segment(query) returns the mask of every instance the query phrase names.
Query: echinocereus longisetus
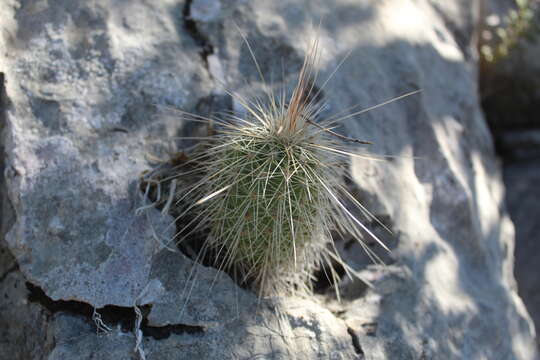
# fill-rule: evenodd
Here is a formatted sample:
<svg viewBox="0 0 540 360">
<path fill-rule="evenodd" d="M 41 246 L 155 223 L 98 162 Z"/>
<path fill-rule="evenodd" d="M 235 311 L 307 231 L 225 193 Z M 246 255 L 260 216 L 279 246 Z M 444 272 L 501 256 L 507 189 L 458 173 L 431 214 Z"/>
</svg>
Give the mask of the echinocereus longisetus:
<svg viewBox="0 0 540 360">
<path fill-rule="evenodd" d="M 249 100 L 237 94 L 231 94 L 245 109 L 243 116 L 231 115 L 208 119 L 185 113 L 188 118 L 215 123 L 208 137 L 203 138 L 185 157 L 175 171 L 170 171 L 166 180 L 174 182 L 166 208 L 176 208 L 177 218 L 188 217 L 176 238 L 183 242 L 197 230 L 206 230 L 207 240 L 200 246 L 198 259 L 210 250 L 216 268 L 232 271 L 238 275 L 240 282 L 249 282 L 260 296 L 283 293 L 310 293 L 315 270 L 323 266 L 331 280 L 337 283 L 339 277 L 331 264 L 339 263 L 347 272 L 351 270 L 341 259 L 333 243 L 331 231 L 354 236 L 362 244 L 362 234 L 366 233 L 385 247 L 349 209 L 352 204 L 368 217 L 374 218 L 347 190 L 342 182 L 349 156 L 355 156 L 350 144 L 364 142 L 344 137 L 333 131 L 334 124 L 356 114 L 320 119 L 321 106 L 316 102 L 320 91 L 315 86 L 316 76 L 317 40 L 305 57 L 296 85 L 291 96 L 276 95 L 270 90 L 264 100 Z M 410 93 L 391 100 L 403 98 Z M 369 255 L 371 250 L 364 246 Z"/>
</svg>

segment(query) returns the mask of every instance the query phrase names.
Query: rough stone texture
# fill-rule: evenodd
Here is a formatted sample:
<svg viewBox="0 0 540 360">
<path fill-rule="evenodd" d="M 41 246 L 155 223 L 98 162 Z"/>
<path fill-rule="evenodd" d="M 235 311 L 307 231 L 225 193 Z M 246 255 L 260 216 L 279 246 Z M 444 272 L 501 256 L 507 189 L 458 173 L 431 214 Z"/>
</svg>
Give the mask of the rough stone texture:
<svg viewBox="0 0 540 360">
<path fill-rule="evenodd" d="M 172 22 L 159 24 L 159 9 L 149 9 L 142 21 L 123 19 L 115 15 L 118 11 L 97 5 L 89 7 L 68 2 L 57 2 L 48 6 L 38 2 L 24 2 L 14 14 L 19 26 L 11 37 L 12 49 L 3 62 L 7 65 L 8 95 L 13 105 L 7 116 L 8 126 L 5 139 L 8 161 L 6 172 L 7 190 L 18 219 L 6 238 L 23 271 L 32 282 L 45 288 L 52 299 L 76 299 L 101 307 L 108 304 L 132 306 L 148 279 L 152 255 L 157 252 L 158 242 L 151 240 L 153 227 L 162 228 L 171 221 L 155 212 L 146 217 L 135 216 L 135 209 L 141 205 L 136 197 L 138 176 L 149 166 L 144 156 L 152 136 L 167 136 L 167 124 L 151 120 L 153 102 L 173 99 L 172 88 L 179 87 L 187 90 L 174 94 L 174 104 L 187 104 L 188 88 L 192 94 L 201 91 L 197 74 L 203 71 L 189 37 L 185 47 L 179 38 Z M 146 28 L 159 32 L 160 43 L 156 43 L 158 35 L 146 36 L 154 46 L 136 51 L 145 41 Z M 114 36 L 105 35 L 106 28 L 119 27 Z M 172 57 L 157 58 L 168 51 Z M 175 48 L 166 44 L 177 40 Z M 11 82 L 11 72 L 18 74 Z M 130 33 L 123 38 L 122 30 Z M 182 67 L 175 61 L 183 61 Z M 155 71 L 149 71 L 154 63 Z"/>
<path fill-rule="evenodd" d="M 150 336 L 146 337 L 143 345 L 147 358 L 154 359 L 295 359 L 303 360 L 318 359 L 353 359 L 357 357 L 352 349 L 350 338 L 344 323 L 335 321 L 334 316 L 328 311 L 312 306 L 311 302 L 299 301 L 290 301 L 282 308 L 288 314 L 282 319 L 275 316 L 275 308 L 259 309 L 256 316 L 253 308 L 247 309 L 236 319 L 204 332 L 192 333 L 185 331 L 179 331 L 159 340 Z M 87 336 L 93 330 L 91 326 L 76 318 L 59 313 L 51 323 L 52 331 L 61 338 L 67 333 L 72 334 L 69 340 L 59 342 L 48 358 L 50 360 L 72 359 L 93 349 L 96 357 L 100 359 L 132 359 L 134 336 L 117 329 L 104 336 Z"/>
<path fill-rule="evenodd" d="M 3 275 L 0 280 L 0 359 L 12 359 L 16 360 L 37 359 L 42 359 L 51 351 L 54 346 L 52 339 L 48 331 L 50 325 L 48 315 L 48 311 L 39 304 L 30 303 L 27 298 L 28 292 L 25 286 L 25 279 L 21 272 L 13 270 L 6 273 L 2 272 Z"/>
<path fill-rule="evenodd" d="M 523 299 L 537 327 L 540 326 L 540 282 L 536 275 L 538 266 L 538 257 L 540 253 L 540 245 L 538 238 L 540 227 L 537 216 L 540 212 L 540 194 L 538 187 L 540 180 L 540 170 L 537 157 L 536 161 L 512 162 L 505 166 L 504 171 L 505 184 L 509 190 L 506 197 L 510 213 L 516 226 L 516 277 L 518 281 L 520 295 Z"/>
<path fill-rule="evenodd" d="M 181 254 L 163 251 L 153 259 L 154 266 L 150 275 L 149 285 L 140 300 L 141 304 L 154 304 L 147 319 L 150 326 L 162 326 L 180 324 L 195 326 L 214 327 L 237 317 L 240 312 L 256 303 L 253 295 L 237 287 L 227 274 L 218 273 L 212 269 L 201 267 L 193 268 L 193 262 Z M 208 299 L 213 299 L 209 303 Z"/>
<path fill-rule="evenodd" d="M 516 240 L 515 253 L 516 261 L 515 274 L 518 284 L 518 291 L 531 314 L 537 329 L 540 324 L 540 279 L 535 275 L 540 251 L 537 234 L 539 233 L 538 216 L 540 212 L 538 188 L 540 169 L 539 165 L 540 153 L 540 123 L 538 119 L 538 111 L 540 107 L 540 64 L 538 60 L 540 53 L 540 30 L 537 30 L 532 39 L 522 38 L 517 45 L 510 53 L 508 57 L 494 64 L 483 64 L 481 76 L 484 99 L 483 104 L 488 122 L 493 131 L 498 153 L 503 159 L 504 180 L 506 187 L 506 200 L 509 212 L 516 228 Z M 516 4 L 512 1 L 504 0 L 486 0 L 486 16 L 501 19 Z M 536 27 L 540 22 L 540 2 L 536 1 L 529 2 L 536 5 Z M 537 335 L 538 345 L 540 341 Z"/>
<path fill-rule="evenodd" d="M 6 192 L 15 214 L 6 239 L 21 271 L 12 274 L 41 288 L 51 300 L 75 300 L 93 307 L 151 305 L 146 316 L 143 345 L 148 359 L 329 359 L 535 359 L 534 328 L 516 290 L 513 275 L 513 227 L 502 205 L 503 189 L 489 134 L 478 105 L 473 37 L 477 16 L 468 2 L 400 1 L 287 1 L 283 2 L 198 0 L 188 3 L 180 1 L 3 1 L 0 68 L 6 77 L 8 102 L 3 140 L 6 156 Z M 248 96 L 261 85 L 247 47 L 235 25 L 247 36 L 264 74 L 275 83 L 290 88 L 309 43 L 318 35 L 320 42 L 320 79 L 326 79 L 350 51 L 350 55 L 323 90 L 327 116 L 354 105 L 364 108 L 420 87 L 423 93 L 343 122 L 343 133 L 376 143 L 368 151 L 399 156 L 379 162 L 353 159 L 351 169 L 356 195 L 393 229 L 391 257 L 387 255 L 389 267 L 368 266 L 358 246 L 342 243 L 343 255 L 375 286 L 371 290 L 353 281 L 342 284 L 347 296 L 340 305 L 323 296 L 329 311 L 315 301 L 286 299 L 258 302 L 250 292 L 237 288 L 227 276 L 204 266 L 195 266 L 183 254 L 162 250 L 151 229 L 164 239 L 171 235 L 162 226 L 171 220 L 152 210 L 147 217 L 134 215 L 138 204 L 137 179 L 150 165 L 145 155 L 159 146 L 159 142 L 186 130 L 187 124 L 177 118 L 157 116 L 156 103 L 196 112 L 214 94 L 223 94 L 223 85 Z M 132 357 L 136 337 L 115 324 L 108 335 L 96 335 L 92 322 L 66 311 L 55 311 L 44 326 L 53 340 L 42 356 L 49 359 L 93 358 L 128 359 Z M 6 334 L 7 342 L 22 335 L 16 332 Z M 1 287 L 9 286 L 8 276 L 2 276 Z M 198 281 L 192 291 L 193 273 Z"/>
</svg>

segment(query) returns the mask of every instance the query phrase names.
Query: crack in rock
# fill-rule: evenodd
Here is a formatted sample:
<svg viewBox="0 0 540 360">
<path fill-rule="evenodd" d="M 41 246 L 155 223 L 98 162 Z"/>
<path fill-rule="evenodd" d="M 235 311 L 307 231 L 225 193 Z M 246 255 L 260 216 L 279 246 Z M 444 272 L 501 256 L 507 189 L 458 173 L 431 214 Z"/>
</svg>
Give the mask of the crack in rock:
<svg viewBox="0 0 540 360">
<path fill-rule="evenodd" d="M 357 335 L 354 330 L 351 327 L 347 327 L 347 331 L 348 333 L 351 337 L 352 344 L 356 354 L 361 355 L 363 359 L 364 354 L 365 355 L 360 343 L 359 339 Z"/>
<path fill-rule="evenodd" d="M 209 69 L 208 61 L 208 57 L 214 53 L 214 47 L 211 43 L 208 37 L 202 32 L 198 28 L 197 23 L 191 16 L 191 6 L 194 0 L 187 0 L 183 9 L 183 14 L 184 28 L 194 41 L 201 49 L 199 53 L 203 61 L 204 65 L 207 70 Z"/>
<path fill-rule="evenodd" d="M 94 311 L 99 312 L 100 319 L 109 327 L 118 327 L 124 332 L 130 332 L 133 330 L 136 318 L 134 308 L 109 305 L 99 309 L 95 309 L 89 304 L 83 302 L 72 300 L 59 300 L 55 301 L 48 297 L 41 288 L 27 281 L 26 286 L 29 292 L 28 299 L 30 302 L 37 303 L 44 307 L 52 314 L 62 312 L 83 317 L 89 323 L 94 323 L 93 317 Z M 177 324 L 162 326 L 149 326 L 146 316 L 150 311 L 152 305 L 140 306 L 143 314 L 143 320 L 140 328 L 144 337 L 151 337 L 157 340 L 165 339 L 174 334 L 201 334 L 205 332 L 204 327 L 191 325 Z"/>
</svg>

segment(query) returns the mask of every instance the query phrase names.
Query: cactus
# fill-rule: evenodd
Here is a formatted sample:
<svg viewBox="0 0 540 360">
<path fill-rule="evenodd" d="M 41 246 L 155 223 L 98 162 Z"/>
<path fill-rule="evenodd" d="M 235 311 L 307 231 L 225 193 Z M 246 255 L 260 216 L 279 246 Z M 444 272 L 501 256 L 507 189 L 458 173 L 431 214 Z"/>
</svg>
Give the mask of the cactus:
<svg viewBox="0 0 540 360">
<path fill-rule="evenodd" d="M 350 142 L 367 144 L 332 132 L 333 124 L 356 114 L 316 121 L 321 110 L 315 101 L 319 93 L 314 85 L 315 65 L 318 44 L 316 40 L 306 56 L 295 88 L 289 100 L 269 92 L 266 101 L 250 102 L 238 95 L 232 94 L 245 107 L 247 115 L 242 117 L 231 115 L 218 119 L 206 119 L 218 123 L 209 138 L 203 140 L 189 153 L 189 157 L 166 178 L 176 178 L 182 186 L 173 187 L 166 209 L 173 208 L 179 219 L 189 214 L 190 218 L 177 235 L 177 241 L 184 241 L 199 229 L 206 229 L 209 238 L 200 249 L 199 259 L 206 251 L 211 250 L 214 266 L 241 275 L 240 283 L 249 283 L 260 296 L 280 294 L 310 294 L 314 271 L 324 265 L 327 273 L 335 284 L 340 279 L 332 264 L 338 263 L 350 274 L 354 272 L 341 259 L 333 243 L 331 231 L 352 235 L 362 244 L 362 236 L 366 233 L 386 248 L 384 244 L 359 221 L 344 204 L 345 200 L 359 208 L 370 220 L 375 219 L 347 190 L 342 181 L 349 156 L 356 156 L 351 149 Z M 412 92 L 376 106 L 380 106 L 417 92 Z M 196 115 L 185 115 L 200 120 Z M 192 180 L 186 184 L 186 176 Z M 373 256 L 367 247 L 362 247 Z M 157 171 L 149 175 L 156 177 Z"/>
</svg>

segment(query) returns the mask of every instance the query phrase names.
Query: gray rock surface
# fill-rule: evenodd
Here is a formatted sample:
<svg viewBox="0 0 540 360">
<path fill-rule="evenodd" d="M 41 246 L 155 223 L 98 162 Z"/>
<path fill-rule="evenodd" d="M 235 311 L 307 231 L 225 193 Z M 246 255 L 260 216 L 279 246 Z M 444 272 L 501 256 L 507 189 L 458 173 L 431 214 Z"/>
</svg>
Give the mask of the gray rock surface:
<svg viewBox="0 0 540 360">
<path fill-rule="evenodd" d="M 39 304 L 29 302 L 28 297 L 29 293 L 25 285 L 26 280 L 22 273 L 12 269 L 7 272 L 2 272 L 3 275 L 0 279 L 0 359 L 26 360 L 27 359 L 43 359 L 54 348 L 54 341 L 49 331 L 50 326 L 49 311 Z"/>
<path fill-rule="evenodd" d="M 478 104 L 473 36 L 477 16 L 466 1 L 449 4 L 427 1 L 380 2 L 362 1 L 235 2 L 209 1 L 60 1 L 52 2 L 3 0 L 3 8 L 0 67 L 7 80 L 6 124 L 2 142 L 6 156 L 4 192 L 12 208 L 2 211 L 8 249 L 16 258 L 17 268 L 2 265 L 1 286 L 9 290 L 10 278 L 25 279 L 45 293 L 29 305 L 19 321 L 32 322 L 38 316 L 38 334 L 51 336 L 15 351 L 21 359 L 34 351 L 36 358 L 57 359 L 85 358 L 128 359 L 134 355 L 135 334 L 111 320 L 109 334 L 97 335 L 92 320 L 62 307 L 62 299 L 99 310 L 121 313 L 136 304 L 144 305 L 143 346 L 147 359 L 528 359 L 536 359 L 535 329 L 516 291 L 513 273 L 513 227 L 502 205 L 503 188 L 490 137 Z M 181 253 L 166 251 L 154 237 L 170 238 L 172 229 L 163 230 L 171 220 L 156 211 L 137 217 L 139 175 L 151 166 L 146 153 L 163 150 L 166 140 L 189 129 L 189 124 L 174 117 L 160 116 L 157 108 L 165 105 L 198 112 L 213 96 L 223 94 L 223 85 L 248 96 L 261 85 L 247 47 L 235 24 L 247 37 L 265 75 L 278 85 L 291 86 L 311 39 L 320 37 L 320 79 L 326 79 L 350 51 L 350 55 L 323 90 L 327 116 L 354 105 L 364 108 L 421 87 L 422 93 L 344 122 L 342 131 L 351 136 L 375 142 L 369 153 L 398 155 L 386 161 L 351 160 L 352 188 L 369 209 L 388 222 L 394 233 L 387 268 L 368 266 L 358 246 L 342 246 L 345 258 L 375 285 L 371 290 L 353 281 L 342 285 L 349 296 L 339 305 L 326 296 L 311 300 L 271 299 L 258 303 L 253 294 L 234 285 L 230 278 L 214 269 L 195 264 Z M 43 319 L 35 309 L 48 300 L 58 305 Z M 18 330 L 2 335 L 2 344 L 27 335 Z M 14 310 L 12 303 L 0 298 L 0 308 L 7 314 Z M 25 301 L 25 293 L 9 292 Z M 8 324 L 18 317 L 2 316 Z"/>
<path fill-rule="evenodd" d="M 334 316 L 327 310 L 321 309 L 306 301 L 289 301 L 281 308 L 288 314 L 283 318 L 276 317 L 274 308 L 259 308 L 255 316 L 254 308 L 246 309 L 235 320 L 203 332 L 191 332 L 179 329 L 165 338 L 146 337 L 143 346 L 147 358 L 168 359 L 335 359 L 352 359 L 356 357 L 351 345 L 350 337 L 344 322 L 336 322 Z M 101 359 L 131 359 L 135 340 L 133 335 L 116 329 L 106 335 L 98 336 L 87 336 L 93 330 L 91 326 L 80 319 L 59 313 L 52 321 L 51 328 L 60 337 L 64 337 L 66 333 L 73 334 L 68 340 L 58 343 L 49 356 L 48 360 L 72 359 L 93 349 L 95 356 Z"/>
<path fill-rule="evenodd" d="M 497 151 L 502 158 L 508 210 L 516 229 L 516 238 L 515 253 L 516 261 L 515 272 L 519 293 L 531 314 L 537 329 L 540 324 L 540 279 L 535 275 L 540 251 L 538 240 L 539 227 L 538 220 L 540 212 L 538 188 L 540 169 L 540 123 L 537 118 L 540 107 L 540 64 L 537 60 L 540 55 L 540 2 L 535 0 L 527 2 L 537 10 L 531 24 L 537 28 L 521 38 L 506 58 L 493 64 L 484 64 L 481 75 L 485 96 L 484 106 L 488 122 L 492 128 L 497 147 Z M 506 25 L 498 24 L 496 20 L 502 20 L 516 5 L 514 1 L 502 0 L 485 1 L 487 20 L 495 21 L 493 26 L 485 25 L 487 30 Z M 537 341 L 540 346 L 540 339 L 537 334 Z"/>
<path fill-rule="evenodd" d="M 540 214 L 540 194 L 538 187 L 540 180 L 540 168 L 537 161 L 512 162 L 504 167 L 504 180 L 508 190 L 506 198 L 512 219 L 516 225 L 516 267 L 515 271 L 519 287 L 519 293 L 527 307 L 537 327 L 540 326 L 540 281 L 536 275 L 538 266 L 538 257 L 540 253 L 540 244 L 538 235 L 540 231 L 540 225 L 538 221 L 538 214 Z"/>
</svg>

